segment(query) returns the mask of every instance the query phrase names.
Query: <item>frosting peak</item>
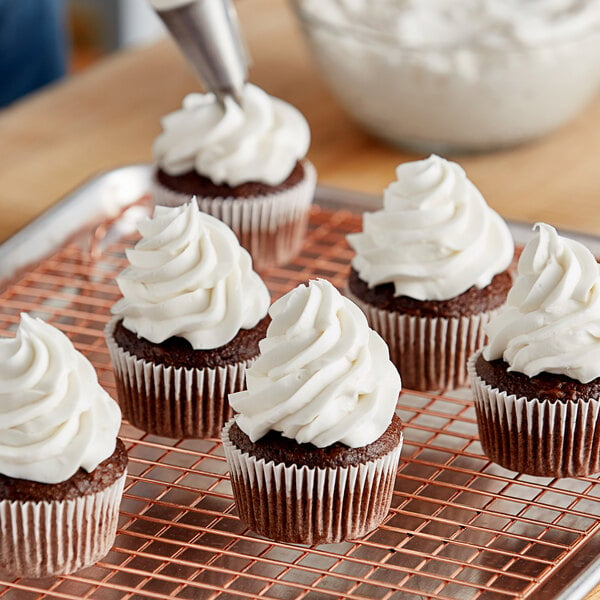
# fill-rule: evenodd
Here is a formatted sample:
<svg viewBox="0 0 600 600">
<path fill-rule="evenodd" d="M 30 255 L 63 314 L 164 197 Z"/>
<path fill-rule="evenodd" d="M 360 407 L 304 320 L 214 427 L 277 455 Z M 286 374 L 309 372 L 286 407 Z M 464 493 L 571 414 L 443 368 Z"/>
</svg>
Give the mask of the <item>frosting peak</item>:
<svg viewBox="0 0 600 600">
<path fill-rule="evenodd" d="M 254 85 L 247 84 L 244 89 L 241 108 L 232 98 L 226 97 L 222 106 L 214 94 L 190 94 L 184 98 L 182 109 L 166 115 L 162 120 L 163 131 L 156 139 L 153 149 L 158 166 L 171 175 L 179 175 L 193 170 L 211 179 L 212 183 L 234 186 L 250 181 L 256 181 L 271 185 L 279 185 L 290 175 L 297 161 L 306 155 L 310 141 L 310 131 L 306 121 L 300 112 L 288 103 L 270 96 Z"/>
<path fill-rule="evenodd" d="M 0 473 L 10 477 L 31 480 L 43 483 L 59 483 L 71 477 L 80 467 L 90 472 L 113 453 L 121 419 L 119 407 L 99 384 L 94 369 L 87 359 L 75 349 L 67 337 L 57 329 L 39 319 L 23 314 L 15 338 L 0 339 Z"/>
<path fill-rule="evenodd" d="M 252 260 L 247 251 L 241 247 L 233 231 L 221 221 L 200 211 L 194 199 L 185 205 L 174 207 L 155 206 L 153 217 L 142 220 L 138 226 L 142 239 L 127 254 L 130 264 L 116 279 L 124 297 L 112 307 L 112 313 L 122 317 L 125 328 L 154 343 L 160 343 L 173 336 L 185 338 L 196 349 L 212 349 L 220 347 L 231 341 L 240 330 L 253 328 L 267 313 L 270 300 L 267 288 L 257 273 L 252 270 Z"/>
<path fill-rule="evenodd" d="M 404 295 L 420 300 L 446 300 L 457 296 L 474 286 L 482 288 L 488 285 L 495 275 L 509 267 L 514 251 L 514 244 L 506 223 L 489 207 L 476 187 L 468 180 L 464 171 L 459 165 L 432 154 L 428 159 L 398 165 L 396 170 L 397 180 L 389 185 L 384 192 L 383 210 L 363 214 L 363 232 L 348 236 L 348 242 L 356 253 L 352 263 L 361 278 L 371 287 L 392 282 L 397 296 Z"/>
<path fill-rule="evenodd" d="M 275 302 L 269 311 L 272 318 L 266 337 L 259 343 L 261 354 L 246 374 L 247 390 L 229 395 L 230 405 L 238 412 L 237 421 L 240 428 L 255 442 L 272 429 L 300 443 L 311 443 L 318 447 L 325 447 L 339 441 L 351 447 L 363 446 L 379 438 L 390 424 L 401 387 L 400 376 L 390 360 L 387 346 L 378 334 L 369 328 L 365 316 L 356 305 L 342 295 L 326 280 L 318 280 L 299 286 Z"/>
<path fill-rule="evenodd" d="M 533 376 L 543 372 L 562 374 L 586 383 L 600 376 L 600 267 L 591 252 L 579 242 L 560 236 L 553 227 L 539 222 L 535 227 L 537 234 L 526 246 L 519 260 L 517 279 L 508 295 L 506 304 L 488 325 L 489 344 L 483 350 L 486 360 L 502 358 L 509 364 L 509 369 Z"/>
</svg>

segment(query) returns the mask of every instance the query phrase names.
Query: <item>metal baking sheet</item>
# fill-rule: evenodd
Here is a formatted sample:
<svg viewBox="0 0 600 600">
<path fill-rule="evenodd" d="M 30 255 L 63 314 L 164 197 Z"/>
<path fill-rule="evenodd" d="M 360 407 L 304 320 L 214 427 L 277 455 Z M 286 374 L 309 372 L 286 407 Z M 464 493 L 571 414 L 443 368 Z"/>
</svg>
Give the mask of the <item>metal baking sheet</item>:
<svg viewBox="0 0 600 600">
<path fill-rule="evenodd" d="M 490 463 L 480 451 L 470 393 L 463 389 L 446 396 L 403 390 L 398 407 L 406 437 L 390 514 L 383 526 L 360 541 L 310 547 L 279 544 L 253 535 L 237 518 L 219 440 L 174 441 L 147 435 L 124 423 L 122 431 L 132 462 L 122 506 L 119 533 L 112 552 L 96 565 L 71 576 L 42 580 L 0 581 L 0 599 L 53 598 L 271 598 L 384 598 L 458 600 L 498 598 L 582 599 L 600 580 L 600 484 L 597 477 L 553 480 L 515 474 Z M 96 366 L 101 383 L 114 394 L 114 381 L 101 331 L 118 292 L 113 277 L 124 266 L 123 250 L 134 242 L 136 219 L 149 212 L 150 166 L 136 164 L 95 177 L 0 246 L 0 335 L 14 330 L 22 309 L 40 315 L 64 330 Z M 360 227 L 359 211 L 377 209 L 381 199 L 349 191 L 320 187 L 303 253 L 289 265 L 263 273 L 275 298 L 306 278 L 321 275 L 342 288 L 351 256 L 344 235 Z M 510 224 L 517 243 L 524 243 L 531 233 L 531 224 Z M 599 238 L 573 234 L 600 256 Z"/>
</svg>

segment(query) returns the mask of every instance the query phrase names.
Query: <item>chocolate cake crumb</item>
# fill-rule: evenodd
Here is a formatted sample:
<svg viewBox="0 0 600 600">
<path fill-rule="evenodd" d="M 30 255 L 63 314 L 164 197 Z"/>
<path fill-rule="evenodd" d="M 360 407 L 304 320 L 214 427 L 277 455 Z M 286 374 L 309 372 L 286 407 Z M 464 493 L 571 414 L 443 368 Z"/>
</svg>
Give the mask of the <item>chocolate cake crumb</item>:
<svg viewBox="0 0 600 600">
<path fill-rule="evenodd" d="M 258 343 L 266 336 L 266 332 L 271 319 L 267 314 L 255 327 L 248 329 L 241 329 L 235 337 L 228 343 L 218 348 L 210 350 L 194 350 L 189 342 L 184 338 L 174 336 L 159 344 L 153 343 L 128 330 L 123 324 L 122 319 L 117 323 L 114 332 L 114 339 L 120 347 L 136 357 L 157 364 L 173 367 L 183 367 L 191 369 L 215 368 L 229 365 L 256 357 L 259 353 Z"/>
<path fill-rule="evenodd" d="M 565 375 L 544 372 L 532 377 L 516 371 L 508 371 L 509 364 L 501 358 L 489 362 L 480 354 L 475 364 L 475 369 L 478 375 L 490 386 L 508 394 L 514 394 L 518 397 L 536 398 L 553 402 L 564 402 L 578 400 L 600 399 L 600 377 L 584 384 Z"/>
<path fill-rule="evenodd" d="M 128 461 L 127 453 L 123 442 L 117 438 L 115 450 L 112 455 L 103 461 L 90 473 L 80 467 L 75 474 L 65 481 L 53 484 L 42 483 L 30 480 L 9 477 L 0 473 L 0 500 L 17 501 L 30 501 L 34 502 L 70 500 L 97 493 L 107 488 L 124 474 Z"/>
<path fill-rule="evenodd" d="M 434 300 L 418 300 L 408 296 L 394 296 L 395 290 L 393 283 L 388 283 L 369 288 L 368 284 L 360 278 L 357 271 L 352 267 L 348 280 L 349 288 L 352 294 L 364 302 L 383 310 L 430 318 L 455 318 L 488 312 L 497 308 L 504 304 L 512 283 L 512 276 L 508 270 L 494 276 L 489 285 L 481 289 L 473 286 L 463 293 L 451 299 L 438 301 Z"/>
<path fill-rule="evenodd" d="M 210 178 L 201 175 L 194 170 L 178 175 L 170 175 L 161 169 L 156 170 L 156 179 L 160 184 L 169 189 L 182 194 L 204 196 L 214 198 L 220 197 L 241 199 L 267 195 L 293 187 L 303 179 L 305 172 L 301 162 L 297 162 L 292 171 L 283 182 L 275 186 L 256 181 L 245 182 L 236 186 L 230 186 L 226 184 L 214 184 Z"/>
<path fill-rule="evenodd" d="M 321 468 L 333 468 L 353 466 L 374 460 L 388 453 L 398 446 L 401 436 L 402 423 L 399 417 L 394 414 L 391 423 L 383 434 L 376 440 L 368 445 L 356 448 L 349 447 L 344 444 L 337 442 L 330 446 L 319 448 L 310 443 L 299 444 L 295 440 L 284 437 L 279 432 L 270 431 L 260 439 L 253 443 L 250 439 L 239 427 L 237 423 L 233 423 L 229 430 L 229 439 L 239 449 L 259 460 L 272 461 L 276 463 L 283 463 L 287 466 L 294 465 Z"/>
</svg>

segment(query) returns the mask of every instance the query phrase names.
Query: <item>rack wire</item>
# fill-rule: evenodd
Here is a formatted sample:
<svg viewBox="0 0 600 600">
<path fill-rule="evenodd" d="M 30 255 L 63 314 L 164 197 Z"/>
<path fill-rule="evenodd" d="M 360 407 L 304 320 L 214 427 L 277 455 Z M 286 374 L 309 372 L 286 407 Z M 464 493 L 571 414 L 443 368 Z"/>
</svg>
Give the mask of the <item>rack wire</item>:
<svg viewBox="0 0 600 600">
<path fill-rule="evenodd" d="M 389 516 L 379 528 L 361 540 L 312 547 L 282 544 L 253 535 L 237 517 L 222 448 L 218 440 L 173 440 L 147 435 L 124 422 L 121 434 L 128 447 L 130 466 L 121 510 L 118 534 L 112 551 L 99 563 L 70 576 L 39 580 L 0 581 L 0 597 L 4 600 L 40 600 L 44 598 L 122 600 L 150 598 L 214 599 L 261 598 L 313 600 L 318 598 L 476 600 L 531 597 L 588 542 L 596 544 L 600 521 L 600 485 L 595 477 L 556 480 L 536 478 L 507 471 L 485 459 L 478 441 L 474 411 L 468 389 L 444 396 L 403 390 L 397 410 L 404 423 L 405 442 Z M 101 384 L 115 396 L 113 375 L 102 331 L 119 292 L 113 279 L 125 265 L 124 250 L 135 242 L 135 234 L 113 240 L 120 221 L 107 221 L 27 270 L 1 294 L 0 335 L 12 335 L 24 310 L 57 325 L 96 366 Z M 361 229 L 360 217 L 349 212 L 313 208 L 308 236 L 302 252 L 292 263 L 263 273 L 274 299 L 308 278 L 324 277 L 343 290 L 352 256 L 344 235 Z"/>
</svg>

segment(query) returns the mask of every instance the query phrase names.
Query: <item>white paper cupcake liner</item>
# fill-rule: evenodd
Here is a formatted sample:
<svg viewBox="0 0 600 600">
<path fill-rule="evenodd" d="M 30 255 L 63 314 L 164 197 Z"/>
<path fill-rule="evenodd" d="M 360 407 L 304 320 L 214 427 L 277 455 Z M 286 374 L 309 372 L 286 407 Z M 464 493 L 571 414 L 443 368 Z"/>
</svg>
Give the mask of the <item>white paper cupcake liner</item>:
<svg viewBox="0 0 600 600">
<path fill-rule="evenodd" d="M 389 512 L 402 444 L 402 437 L 399 445 L 390 452 L 376 459 L 360 465 L 341 468 L 315 468 L 292 466 L 254 458 L 236 447 L 229 438 L 228 432 L 235 419 L 231 419 L 223 429 L 222 437 L 225 453 L 230 469 L 231 482 L 239 516 L 252 530 L 268 538 L 284 542 L 306 544 L 335 543 L 348 539 L 360 538 L 379 526 Z"/>
<path fill-rule="evenodd" d="M 302 163 L 304 170 L 304 178 L 294 186 L 263 196 L 243 198 L 203 197 L 197 195 L 197 201 L 201 210 L 221 220 L 231 227 L 239 239 L 241 245 L 249 251 L 253 258 L 254 267 L 258 270 L 287 263 L 300 252 L 306 234 L 310 207 L 313 199 L 316 182 L 316 169 L 306 158 Z M 152 192 L 155 205 L 177 206 L 189 201 L 191 196 L 170 190 L 153 179 Z"/>
<path fill-rule="evenodd" d="M 467 367 L 467 360 L 473 353 L 484 345 L 486 337 L 484 328 L 496 310 L 463 317 L 451 318 L 419 317 L 380 309 L 363 301 L 352 293 L 347 286 L 345 293 L 365 314 L 371 328 L 378 332 L 388 345 L 391 360 L 399 370 L 404 388 L 416 390 L 442 392 L 468 385 L 469 379 Z"/>
<path fill-rule="evenodd" d="M 93 564 L 105 556 L 114 542 L 118 521 L 118 512 L 126 476 L 126 473 L 102 491 L 70 500 L 57 500 L 36 502 L 0 500 L 0 575 L 9 578 L 23 577 L 34 578 L 68 574 Z"/>
<path fill-rule="evenodd" d="M 226 397 L 231 393 L 242 390 L 244 386 L 246 369 L 254 362 L 254 358 L 238 362 L 224 367 L 193 369 L 156 364 L 137 357 L 120 347 L 114 339 L 114 329 L 120 317 L 113 317 L 105 329 L 105 337 L 113 364 L 118 400 L 124 416 L 132 425 L 149 433 L 172 438 L 218 438 L 224 424 L 233 414 Z"/>
<path fill-rule="evenodd" d="M 539 476 L 567 477 L 586 476 L 600 471 L 600 399 L 557 401 L 542 400 L 535 398 L 519 397 L 491 387 L 476 373 L 475 362 L 481 352 L 477 352 L 468 362 L 475 404 L 480 440 L 485 454 L 493 461 L 510 470 Z"/>
</svg>

